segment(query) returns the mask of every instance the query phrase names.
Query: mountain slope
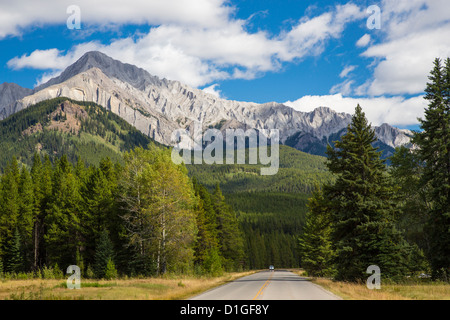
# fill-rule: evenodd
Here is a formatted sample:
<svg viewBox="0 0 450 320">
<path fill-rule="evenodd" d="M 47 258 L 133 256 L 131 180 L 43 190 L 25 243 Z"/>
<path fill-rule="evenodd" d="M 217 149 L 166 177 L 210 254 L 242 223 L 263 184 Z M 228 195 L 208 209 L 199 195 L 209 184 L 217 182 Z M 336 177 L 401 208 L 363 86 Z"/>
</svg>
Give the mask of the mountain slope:
<svg viewBox="0 0 450 320">
<path fill-rule="evenodd" d="M 24 88 L 14 83 L 5 83 L 0 84 L 0 120 L 5 118 L 13 112 L 7 108 L 16 101 L 22 98 L 31 94 L 33 90 L 26 88 Z"/>
<path fill-rule="evenodd" d="M 70 161 L 75 162 L 81 157 L 88 165 L 98 165 L 102 158 L 109 157 L 116 162 L 122 162 L 121 153 L 137 146 L 147 146 L 152 140 L 137 130 L 118 116 L 91 102 L 77 102 L 63 97 L 40 102 L 7 118 L 0 122 L 0 169 L 5 168 L 7 162 L 11 161 L 12 157 L 16 157 L 18 161 L 27 165 L 31 165 L 34 152 L 49 156 L 51 160 L 64 154 L 68 156 Z"/>
</svg>

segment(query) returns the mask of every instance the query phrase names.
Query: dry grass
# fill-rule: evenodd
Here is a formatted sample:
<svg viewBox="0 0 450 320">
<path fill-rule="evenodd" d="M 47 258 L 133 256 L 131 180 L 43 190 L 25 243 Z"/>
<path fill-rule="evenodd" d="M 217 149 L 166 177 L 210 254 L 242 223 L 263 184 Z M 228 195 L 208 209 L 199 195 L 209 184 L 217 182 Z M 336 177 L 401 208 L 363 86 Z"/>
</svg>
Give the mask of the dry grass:
<svg viewBox="0 0 450 320">
<path fill-rule="evenodd" d="M 251 272 L 242 272 L 240 273 L 229 273 L 219 277 L 192 277 L 188 276 L 168 277 L 141 279 L 101 280 L 82 280 L 80 289 L 71 290 L 67 289 L 65 280 L 42 280 L 38 279 L 28 280 L 11 280 L 0 282 L 0 300 L 8 299 L 47 300 L 117 300 L 177 300 L 184 299 L 238 278 L 253 273 Z"/>
<path fill-rule="evenodd" d="M 334 281 L 326 279 L 312 279 L 312 281 L 346 300 L 450 300 L 450 284 L 439 283 L 407 284 L 385 284 L 381 283 L 381 289 L 377 290 L 376 289 L 372 290 L 368 289 L 365 284 L 350 283 Z"/>
</svg>

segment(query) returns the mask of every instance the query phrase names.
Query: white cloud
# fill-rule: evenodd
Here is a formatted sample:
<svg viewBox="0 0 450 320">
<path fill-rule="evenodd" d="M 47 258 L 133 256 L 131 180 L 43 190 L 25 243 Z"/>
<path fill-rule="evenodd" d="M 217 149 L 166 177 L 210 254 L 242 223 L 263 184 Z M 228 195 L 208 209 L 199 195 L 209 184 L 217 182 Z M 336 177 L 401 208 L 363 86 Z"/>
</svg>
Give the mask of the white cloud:
<svg viewBox="0 0 450 320">
<path fill-rule="evenodd" d="M 427 77 L 432 67 L 433 60 L 437 57 L 445 58 L 450 56 L 450 31 L 450 6 L 448 0 L 407 0 L 393 1 L 385 0 L 382 4 L 381 12 L 383 21 L 381 30 L 384 34 L 382 41 L 369 47 L 362 55 L 365 57 L 375 59 L 377 62 L 374 72 L 372 81 L 366 86 L 367 90 L 364 94 L 369 94 L 374 96 L 390 94 L 394 95 L 403 94 L 421 94 L 425 88 Z"/>
<path fill-rule="evenodd" d="M 202 89 L 205 92 L 213 95 L 217 97 L 217 98 L 221 98 L 221 90 L 216 89 L 218 86 L 218 84 L 214 84 L 212 85 Z"/>
<path fill-rule="evenodd" d="M 360 47 L 364 47 L 368 46 L 371 40 L 371 38 L 370 34 L 366 34 L 360 38 L 356 43 L 356 46 Z"/>
<path fill-rule="evenodd" d="M 346 77 L 353 71 L 358 67 L 354 65 L 350 65 L 350 66 L 345 67 L 342 72 L 341 72 L 339 76 L 340 78 L 344 78 Z"/>
<path fill-rule="evenodd" d="M 323 106 L 329 107 L 338 112 L 343 112 L 353 114 L 357 105 L 360 104 L 368 119 L 373 125 L 380 125 L 384 123 L 388 123 L 392 125 L 401 126 L 405 126 L 417 124 L 417 118 L 422 117 L 427 103 L 423 96 L 420 96 L 407 99 L 399 96 L 395 97 L 359 98 L 343 97 L 341 93 L 333 95 L 317 96 L 305 96 L 295 101 L 289 101 L 284 103 L 296 110 L 306 112 L 311 111 L 318 107 Z"/>
<path fill-rule="evenodd" d="M 0 1 L 0 38 L 10 35 L 16 36 L 22 33 L 26 28 L 52 24 L 65 24 L 70 15 L 66 9 L 71 5 L 79 6 L 81 13 L 81 25 L 85 27 L 91 25 L 119 25 L 128 23 L 157 25 L 164 24 L 174 24 L 205 27 L 222 27 L 227 24 L 229 16 L 235 9 L 222 0 L 167 0 L 161 1 L 133 0 L 121 1 L 99 0 L 94 1 L 90 0 L 55 0 L 21 0 L 19 1 Z"/>
<path fill-rule="evenodd" d="M 316 17 L 311 18 L 307 17 L 302 18 L 297 26 L 295 26 L 288 32 L 281 35 L 281 41 L 284 45 L 278 54 L 281 60 L 290 61 L 296 58 L 301 58 L 307 55 L 320 55 L 325 49 L 325 44 L 327 40 L 339 38 L 344 30 L 346 24 L 364 17 L 364 13 L 360 8 L 353 4 L 347 4 L 345 5 L 338 5 L 334 11 L 326 12 Z"/>
<path fill-rule="evenodd" d="M 335 94 L 339 93 L 343 95 L 349 95 L 353 92 L 352 85 L 354 84 L 354 80 L 347 80 L 343 82 L 333 86 L 330 90 L 330 94 Z"/>
<path fill-rule="evenodd" d="M 47 50 L 37 50 L 33 51 L 29 56 L 25 54 L 20 57 L 16 57 L 8 61 L 7 66 L 15 70 L 26 68 L 43 69 L 41 70 L 50 69 L 61 69 L 68 65 L 71 61 L 69 57 L 61 55 L 60 51 L 56 49 L 49 49 Z"/>
</svg>

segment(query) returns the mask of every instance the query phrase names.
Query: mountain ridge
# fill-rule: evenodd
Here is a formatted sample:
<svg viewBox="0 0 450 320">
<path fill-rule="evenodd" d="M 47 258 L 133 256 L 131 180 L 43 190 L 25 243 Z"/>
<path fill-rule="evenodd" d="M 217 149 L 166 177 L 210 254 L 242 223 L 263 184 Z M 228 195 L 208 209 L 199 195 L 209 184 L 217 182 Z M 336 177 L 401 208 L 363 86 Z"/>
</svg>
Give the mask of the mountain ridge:
<svg viewBox="0 0 450 320">
<path fill-rule="evenodd" d="M 346 127 L 351 121 L 351 115 L 337 112 L 328 107 L 319 107 L 310 112 L 302 112 L 280 103 L 272 102 L 262 104 L 222 99 L 198 89 L 192 88 L 179 82 L 156 77 L 141 68 L 115 60 L 100 52 L 87 52 L 58 76 L 35 88 L 31 94 L 15 101 L 3 110 L 3 118 L 11 114 L 43 100 L 64 96 L 75 100 L 95 102 L 117 114 L 154 140 L 167 145 L 172 145 L 171 135 L 174 130 L 190 128 L 195 121 L 201 122 L 204 129 L 225 122 L 228 128 L 278 129 L 280 133 L 280 142 L 285 143 L 299 133 L 304 137 L 310 137 L 308 144 L 325 141 Z M 378 139 L 390 149 L 408 143 L 410 132 L 398 129 L 387 124 L 375 128 Z M 300 141 L 294 143 L 297 149 L 303 151 L 309 148 Z"/>
</svg>

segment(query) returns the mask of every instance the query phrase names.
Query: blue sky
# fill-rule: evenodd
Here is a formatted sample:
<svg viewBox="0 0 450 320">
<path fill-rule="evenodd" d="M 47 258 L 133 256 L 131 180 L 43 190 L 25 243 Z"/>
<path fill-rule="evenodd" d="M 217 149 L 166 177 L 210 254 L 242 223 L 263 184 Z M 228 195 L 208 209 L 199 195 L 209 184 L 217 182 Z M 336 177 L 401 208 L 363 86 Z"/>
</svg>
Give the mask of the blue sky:
<svg viewBox="0 0 450 320">
<path fill-rule="evenodd" d="M 125 2 L 105 0 L 92 1 L 84 0 L 23 0 L 10 3 L 0 3 L 0 43 L 0 82 L 14 82 L 30 88 L 57 75 L 87 51 L 99 50 L 116 59 L 142 67 L 154 75 L 180 81 L 227 99 L 260 102 L 277 101 L 302 111 L 310 111 L 319 106 L 327 106 L 341 112 L 352 113 L 357 103 L 361 104 L 369 120 L 376 125 L 386 122 L 402 128 L 417 128 L 417 117 L 421 117 L 426 103 L 422 97 L 433 59 L 437 57 L 445 58 L 450 56 L 450 37 L 442 36 L 450 33 L 450 3 L 446 0 L 407 0 L 355 1 L 233 0 L 129 0 Z M 73 17 L 80 18 L 81 29 L 68 29 Z M 80 14 L 67 9 L 73 5 L 77 6 Z"/>
</svg>

